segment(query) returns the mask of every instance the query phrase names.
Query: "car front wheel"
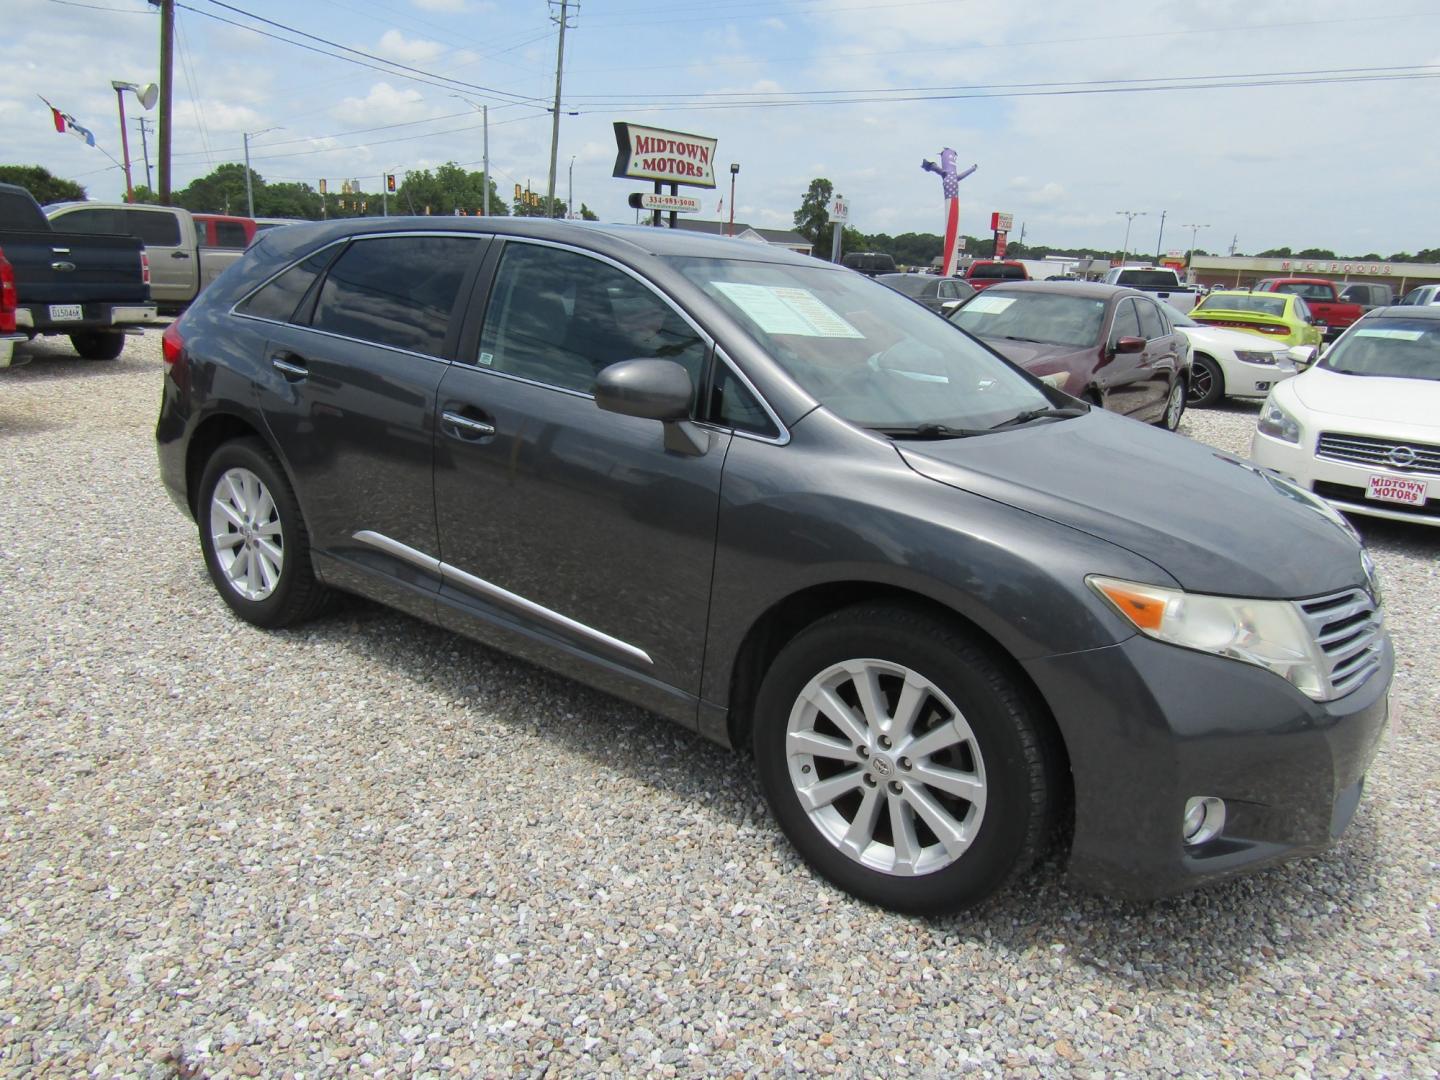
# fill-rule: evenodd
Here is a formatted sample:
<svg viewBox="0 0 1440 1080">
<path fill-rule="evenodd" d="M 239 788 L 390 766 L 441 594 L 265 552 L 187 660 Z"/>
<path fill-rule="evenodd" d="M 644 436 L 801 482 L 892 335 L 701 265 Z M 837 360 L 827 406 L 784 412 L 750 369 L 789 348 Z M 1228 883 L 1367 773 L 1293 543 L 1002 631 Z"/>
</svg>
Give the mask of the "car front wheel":
<svg viewBox="0 0 1440 1080">
<path fill-rule="evenodd" d="M 223 444 L 209 459 L 201 480 L 197 508 L 200 541 L 209 573 L 223 600 L 241 619 L 266 628 L 283 627 L 310 617 L 322 607 L 327 596 L 310 563 L 308 535 L 294 495 L 287 480 L 268 448 L 256 439 L 242 439 Z"/>
<path fill-rule="evenodd" d="M 904 608 L 862 607 L 828 616 L 797 636 L 781 651 L 764 679 L 756 705 L 753 741 L 760 780 L 776 818 L 807 863 L 833 884 L 864 900 L 902 912 L 940 915 L 982 902 L 1034 862 L 1051 831 L 1056 807 L 1055 751 L 1047 736 L 1042 705 L 1001 660 L 950 622 Z"/>
</svg>

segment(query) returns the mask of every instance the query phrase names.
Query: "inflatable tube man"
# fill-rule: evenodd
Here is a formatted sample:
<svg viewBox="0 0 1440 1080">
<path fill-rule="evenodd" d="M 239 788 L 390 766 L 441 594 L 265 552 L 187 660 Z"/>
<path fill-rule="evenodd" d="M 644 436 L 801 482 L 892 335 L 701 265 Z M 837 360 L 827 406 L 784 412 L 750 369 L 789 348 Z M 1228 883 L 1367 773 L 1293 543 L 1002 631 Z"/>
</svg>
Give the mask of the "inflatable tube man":
<svg viewBox="0 0 1440 1080">
<path fill-rule="evenodd" d="M 922 168 L 942 176 L 944 193 L 947 205 L 947 214 L 943 253 L 943 276 L 952 276 L 957 262 L 958 229 L 959 217 L 958 183 L 976 171 L 978 165 L 973 165 L 963 172 L 956 172 L 956 151 L 947 147 L 940 152 L 940 165 L 928 160 L 922 160 Z"/>
</svg>

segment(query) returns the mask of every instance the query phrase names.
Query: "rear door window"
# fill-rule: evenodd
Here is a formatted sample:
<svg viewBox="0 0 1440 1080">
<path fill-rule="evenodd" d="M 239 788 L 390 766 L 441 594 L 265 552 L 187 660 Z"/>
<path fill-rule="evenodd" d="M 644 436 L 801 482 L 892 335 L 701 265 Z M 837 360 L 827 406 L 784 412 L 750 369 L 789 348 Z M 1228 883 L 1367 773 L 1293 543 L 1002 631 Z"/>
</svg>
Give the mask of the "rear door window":
<svg viewBox="0 0 1440 1080">
<path fill-rule="evenodd" d="M 208 228 L 202 231 L 202 243 L 208 246 L 233 249 L 244 249 L 247 245 L 246 231 L 244 225 L 238 222 L 226 221 L 216 221 L 208 223 Z M 209 237 L 210 228 L 214 233 L 214 239 L 212 244 Z"/>
<path fill-rule="evenodd" d="M 324 269 L 340 250 L 341 246 L 337 244 L 324 249 L 285 271 L 240 303 L 236 309 L 237 313 L 280 322 L 288 322 L 292 320 L 300 303 Z"/>
<path fill-rule="evenodd" d="M 124 211 L 127 221 L 126 233 L 139 237 L 145 245 L 160 247 L 178 247 L 182 243 L 178 217 L 170 212 L 129 209 Z"/>
<path fill-rule="evenodd" d="M 124 216 L 124 210 L 108 208 L 95 208 L 78 210 L 59 215 L 51 221 L 52 227 L 57 231 L 68 233 L 91 233 L 117 235 L 130 235 Z"/>
<path fill-rule="evenodd" d="M 1141 335 L 1148 340 L 1152 340 L 1165 336 L 1166 332 L 1160 313 L 1154 304 L 1148 301 L 1133 300 L 1138 312 Z"/>
<path fill-rule="evenodd" d="M 353 241 L 334 262 L 320 289 L 310 324 L 317 330 L 442 358 L 456 298 L 478 249 L 476 237 L 426 235 L 374 237 Z"/>
</svg>

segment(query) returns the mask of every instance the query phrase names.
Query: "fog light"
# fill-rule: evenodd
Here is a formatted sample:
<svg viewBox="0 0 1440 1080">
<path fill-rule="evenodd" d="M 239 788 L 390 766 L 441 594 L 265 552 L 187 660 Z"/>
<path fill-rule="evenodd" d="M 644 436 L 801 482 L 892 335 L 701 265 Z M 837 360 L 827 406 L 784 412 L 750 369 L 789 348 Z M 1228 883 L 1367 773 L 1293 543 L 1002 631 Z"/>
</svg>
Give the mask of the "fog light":
<svg viewBox="0 0 1440 1080">
<path fill-rule="evenodd" d="M 1186 804 L 1182 826 L 1183 842 L 1188 845 L 1196 845 L 1204 843 L 1214 838 L 1223 830 L 1226 814 L 1224 800 L 1214 797 L 1191 797 Z"/>
</svg>

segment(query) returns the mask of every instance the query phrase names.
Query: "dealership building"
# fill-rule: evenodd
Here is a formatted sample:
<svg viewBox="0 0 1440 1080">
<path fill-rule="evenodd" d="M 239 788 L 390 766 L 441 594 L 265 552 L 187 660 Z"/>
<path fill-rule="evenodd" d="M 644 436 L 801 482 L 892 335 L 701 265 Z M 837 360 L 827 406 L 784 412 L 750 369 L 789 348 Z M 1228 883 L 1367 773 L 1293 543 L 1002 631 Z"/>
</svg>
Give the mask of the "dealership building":
<svg viewBox="0 0 1440 1080">
<path fill-rule="evenodd" d="M 1440 282 L 1440 263 L 1413 263 L 1365 260 L 1194 256 L 1190 270 L 1190 280 L 1212 287 L 1245 288 L 1264 278 L 1297 276 L 1323 278 L 1342 284 L 1356 281 L 1390 285 L 1397 298 L 1416 286 Z"/>
</svg>

